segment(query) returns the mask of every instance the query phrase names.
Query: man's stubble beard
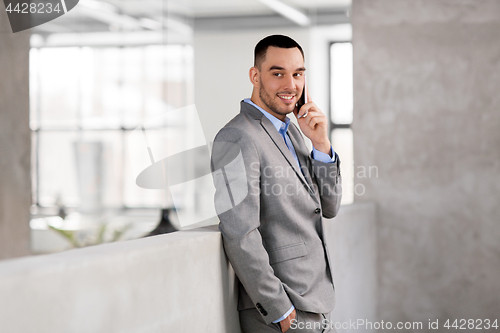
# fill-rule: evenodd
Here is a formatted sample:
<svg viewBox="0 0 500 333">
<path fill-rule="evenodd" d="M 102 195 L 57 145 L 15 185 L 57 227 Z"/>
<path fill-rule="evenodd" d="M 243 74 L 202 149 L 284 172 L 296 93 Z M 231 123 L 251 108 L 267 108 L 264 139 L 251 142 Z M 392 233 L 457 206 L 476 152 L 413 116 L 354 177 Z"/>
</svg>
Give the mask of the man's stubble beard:
<svg viewBox="0 0 500 333">
<path fill-rule="evenodd" d="M 260 82 L 259 95 L 259 96 L 261 100 L 269 109 L 275 113 L 280 115 L 285 116 L 294 111 L 295 105 L 293 109 L 289 111 L 285 109 L 286 110 L 280 111 L 279 106 L 276 101 L 271 98 L 271 97 L 264 88 L 262 81 Z"/>
</svg>

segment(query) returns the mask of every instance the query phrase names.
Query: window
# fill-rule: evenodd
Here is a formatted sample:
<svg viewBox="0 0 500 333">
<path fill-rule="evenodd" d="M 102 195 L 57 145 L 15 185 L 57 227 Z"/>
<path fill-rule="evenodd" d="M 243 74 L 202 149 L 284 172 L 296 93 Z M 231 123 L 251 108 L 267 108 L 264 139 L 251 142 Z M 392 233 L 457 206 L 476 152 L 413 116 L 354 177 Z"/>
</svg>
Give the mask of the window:
<svg viewBox="0 0 500 333">
<path fill-rule="evenodd" d="M 354 191 L 353 148 L 353 133 L 351 127 L 353 119 L 353 57 L 352 44 L 349 42 L 337 42 L 331 44 L 330 49 L 330 118 L 331 140 L 337 152 L 342 158 L 343 193 L 342 202 L 344 204 L 352 203 Z"/>
<path fill-rule="evenodd" d="M 96 208 L 161 207 L 166 199 L 156 191 L 139 188 L 135 183 L 136 174 L 132 170 L 135 153 L 146 149 L 145 145 L 130 145 L 127 141 L 127 135 L 138 126 L 155 116 L 193 103 L 193 48 L 187 45 L 155 45 L 136 47 L 74 47 L 32 48 L 30 54 L 30 90 L 31 102 L 30 125 L 32 133 L 34 163 L 32 168 L 33 184 L 33 202 L 40 208 L 52 206 L 58 202 L 67 207 L 76 207 L 80 210 L 91 210 Z M 182 140 L 177 139 L 185 133 L 187 122 L 182 120 L 176 124 L 160 124 L 157 133 L 149 134 L 149 140 L 177 151 Z"/>
</svg>

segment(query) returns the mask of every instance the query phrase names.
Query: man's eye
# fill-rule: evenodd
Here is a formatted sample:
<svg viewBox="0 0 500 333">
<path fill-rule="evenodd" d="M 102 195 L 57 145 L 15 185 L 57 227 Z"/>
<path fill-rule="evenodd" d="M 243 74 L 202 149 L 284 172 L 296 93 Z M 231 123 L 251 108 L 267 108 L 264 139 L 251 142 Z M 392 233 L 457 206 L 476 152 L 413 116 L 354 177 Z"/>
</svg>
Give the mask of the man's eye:
<svg viewBox="0 0 500 333">
<path fill-rule="evenodd" d="M 274 77 L 275 76 L 279 77 L 282 76 L 282 73 L 274 73 Z"/>
<path fill-rule="evenodd" d="M 302 73 L 295 73 L 294 76 L 300 77 L 301 75 L 302 77 Z"/>
</svg>

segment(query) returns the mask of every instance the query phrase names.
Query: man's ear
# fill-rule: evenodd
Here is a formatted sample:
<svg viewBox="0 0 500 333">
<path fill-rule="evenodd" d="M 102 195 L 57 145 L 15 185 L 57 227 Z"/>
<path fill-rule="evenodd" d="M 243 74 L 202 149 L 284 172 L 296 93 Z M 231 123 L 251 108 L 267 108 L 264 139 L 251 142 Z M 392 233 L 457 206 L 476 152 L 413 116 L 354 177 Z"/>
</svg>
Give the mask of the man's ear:
<svg viewBox="0 0 500 333">
<path fill-rule="evenodd" d="M 249 71 L 249 77 L 251 82 L 253 86 L 258 88 L 260 79 L 259 78 L 260 74 L 259 70 L 255 67 L 251 67 Z"/>
</svg>

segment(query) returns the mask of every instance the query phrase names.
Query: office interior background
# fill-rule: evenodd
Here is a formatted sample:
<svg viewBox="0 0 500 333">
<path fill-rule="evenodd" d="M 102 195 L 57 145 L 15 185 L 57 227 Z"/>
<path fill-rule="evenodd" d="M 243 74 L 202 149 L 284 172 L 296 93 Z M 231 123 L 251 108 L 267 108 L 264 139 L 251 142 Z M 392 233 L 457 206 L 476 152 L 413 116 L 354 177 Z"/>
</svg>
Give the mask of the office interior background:
<svg viewBox="0 0 500 333">
<path fill-rule="evenodd" d="M 165 288 L 167 298 L 188 300 L 190 293 L 176 275 L 197 276 L 203 289 L 213 289 L 215 319 L 196 331 L 219 332 L 236 326 L 234 318 L 234 279 L 222 253 L 216 229 L 197 229 L 218 224 L 212 209 L 210 177 L 194 182 L 192 175 L 209 162 L 205 158 L 190 160 L 172 173 L 187 181 L 165 190 L 137 186 L 137 176 L 156 162 L 192 148 L 210 144 L 218 130 L 239 112 L 239 102 L 252 93 L 247 71 L 253 64 L 253 48 L 260 39 L 274 33 L 289 35 L 302 45 L 306 54 L 307 82 L 313 101 L 328 115 L 332 145 L 341 157 L 344 194 L 340 216 L 330 221 L 338 300 L 334 318 L 339 322 L 368 318 L 373 322 L 423 322 L 423 328 L 402 328 L 407 331 L 437 331 L 427 325 L 439 319 L 440 331 L 449 331 L 443 325 L 448 320 L 474 320 L 474 326 L 486 329 L 484 320 L 500 320 L 500 99 L 500 0 L 422 0 L 187 0 L 81 0 L 72 11 L 48 23 L 13 34 L 4 7 L 0 6 L 0 260 L 0 307 L 6 328 L 31 327 L 7 319 L 17 318 L 13 311 L 28 306 L 34 318 L 45 317 L 48 331 L 128 331 L 112 321 L 126 321 L 140 313 L 129 331 L 165 331 L 165 327 L 180 327 L 184 314 L 195 313 L 196 305 L 185 303 L 184 311 L 171 309 L 173 303 L 143 302 L 170 313 L 158 320 L 155 310 L 123 306 L 117 315 L 107 306 L 92 306 L 113 301 L 117 295 L 136 295 L 122 300 L 133 303 L 141 289 L 131 286 L 131 281 L 150 281 L 120 261 L 154 256 L 153 248 L 172 253 L 174 262 L 157 260 L 150 265 L 166 265 L 165 272 L 145 267 L 144 273 Z M 142 239 L 160 222 L 162 209 L 168 209 L 170 223 L 181 232 Z M 103 266 L 135 277 L 117 283 L 117 291 L 104 290 Z M 207 262 L 190 265 L 190 248 L 214 256 Z M 75 288 L 66 297 L 45 288 L 63 282 Z M 74 282 L 80 270 L 96 279 L 92 287 Z M 340 327 L 337 332 L 361 332 L 386 331 L 373 325 L 355 330 Z M 188 242 L 189 237 L 212 237 L 208 246 Z M 210 266 L 220 270 L 215 275 L 194 273 Z M 68 319 L 58 323 L 57 312 Z M 54 300 L 55 308 L 42 309 Z M 66 306 L 72 309 L 69 314 L 60 309 Z M 70 296 L 88 292 L 84 298 Z"/>
</svg>

